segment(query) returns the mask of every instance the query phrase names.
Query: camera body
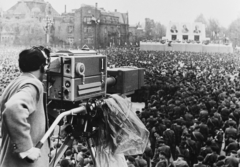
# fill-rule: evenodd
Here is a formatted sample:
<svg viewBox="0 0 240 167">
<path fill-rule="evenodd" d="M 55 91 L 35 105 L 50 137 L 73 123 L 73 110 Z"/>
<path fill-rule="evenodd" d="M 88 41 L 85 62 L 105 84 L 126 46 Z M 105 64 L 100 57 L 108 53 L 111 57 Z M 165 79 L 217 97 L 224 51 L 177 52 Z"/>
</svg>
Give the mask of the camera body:
<svg viewBox="0 0 240 167">
<path fill-rule="evenodd" d="M 106 63 L 107 65 L 107 56 L 99 54 L 97 55 L 95 51 L 84 51 L 80 50 L 72 51 L 61 51 L 53 54 L 51 57 L 53 60 L 51 63 L 47 77 L 48 91 L 48 100 L 60 100 L 72 102 L 75 102 L 94 97 L 101 96 L 106 96 L 106 88 L 107 68 Z"/>
<path fill-rule="evenodd" d="M 108 76 L 114 77 L 116 79 L 116 83 L 114 85 L 107 87 L 107 92 L 111 94 L 118 93 L 127 95 L 134 94 L 136 90 L 141 89 L 142 86 L 144 86 L 144 68 L 131 67 L 127 66 L 125 67 L 109 69 L 107 71 Z"/>
</svg>

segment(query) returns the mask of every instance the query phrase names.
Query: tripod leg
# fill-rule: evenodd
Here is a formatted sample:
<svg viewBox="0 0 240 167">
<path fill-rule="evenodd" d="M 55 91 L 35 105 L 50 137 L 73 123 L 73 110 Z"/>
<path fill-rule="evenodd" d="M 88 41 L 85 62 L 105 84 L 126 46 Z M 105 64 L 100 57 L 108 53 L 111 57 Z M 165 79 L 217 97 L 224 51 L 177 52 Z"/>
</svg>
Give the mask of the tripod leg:
<svg viewBox="0 0 240 167">
<path fill-rule="evenodd" d="M 96 165 L 95 155 L 93 151 L 94 149 L 91 145 L 91 141 L 90 143 L 91 138 L 88 138 L 86 139 L 88 147 L 90 151 L 91 156 L 93 161 L 94 167 L 98 167 Z"/>
<path fill-rule="evenodd" d="M 71 136 L 67 136 L 65 140 L 64 141 L 64 142 L 57 152 L 57 153 L 52 159 L 49 165 L 49 167 L 55 167 L 63 156 L 68 147 L 70 147 L 72 145 L 74 138 Z"/>
</svg>

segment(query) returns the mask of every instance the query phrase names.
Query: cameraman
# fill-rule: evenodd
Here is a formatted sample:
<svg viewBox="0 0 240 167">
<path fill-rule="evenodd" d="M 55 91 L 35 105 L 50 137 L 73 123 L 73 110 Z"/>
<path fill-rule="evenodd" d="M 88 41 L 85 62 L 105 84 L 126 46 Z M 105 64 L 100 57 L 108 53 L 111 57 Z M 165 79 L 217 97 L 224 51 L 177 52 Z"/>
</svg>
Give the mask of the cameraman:
<svg viewBox="0 0 240 167">
<path fill-rule="evenodd" d="M 22 73 L 22 74 L 8 85 L 2 95 L 2 99 L 0 103 L 1 116 L 2 120 L 2 140 L 0 154 L 0 166 L 3 167 L 45 167 L 49 166 L 49 159 L 48 155 L 50 151 L 49 146 L 49 142 L 45 142 L 41 149 L 41 150 L 35 147 L 37 143 L 43 136 L 48 128 L 46 112 L 44 108 L 43 92 L 44 92 L 42 81 L 43 81 L 44 74 L 50 63 L 50 51 L 42 46 L 24 50 L 19 55 L 19 67 Z M 27 158 L 33 161 L 33 163 L 29 163 L 24 159 Z"/>
</svg>

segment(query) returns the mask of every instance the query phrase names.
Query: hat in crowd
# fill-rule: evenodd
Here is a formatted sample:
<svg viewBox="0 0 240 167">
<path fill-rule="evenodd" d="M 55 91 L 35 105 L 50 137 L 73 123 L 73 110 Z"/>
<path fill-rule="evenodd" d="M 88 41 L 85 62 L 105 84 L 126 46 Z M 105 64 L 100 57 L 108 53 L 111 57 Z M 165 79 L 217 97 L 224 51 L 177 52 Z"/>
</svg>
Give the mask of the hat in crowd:
<svg viewBox="0 0 240 167">
<path fill-rule="evenodd" d="M 225 164 L 224 161 L 218 161 L 216 164 L 217 167 L 223 166 Z"/>
<path fill-rule="evenodd" d="M 237 154 L 237 151 L 236 150 L 232 150 L 231 153 L 233 154 Z"/>
<path fill-rule="evenodd" d="M 201 156 L 198 156 L 197 159 L 199 161 L 203 161 L 205 159 Z"/>
<path fill-rule="evenodd" d="M 217 160 L 220 161 L 220 160 L 224 160 L 226 157 L 224 155 L 220 155 Z"/>
<path fill-rule="evenodd" d="M 185 158 L 184 157 L 184 155 L 180 153 L 178 156 L 179 157 Z"/>
<path fill-rule="evenodd" d="M 68 159 L 64 159 L 60 162 L 60 166 L 63 167 L 69 167 L 70 165 L 70 161 Z"/>
<path fill-rule="evenodd" d="M 240 98 L 238 97 L 240 97 L 240 92 L 238 91 L 235 92 L 236 97 Z"/>
<path fill-rule="evenodd" d="M 140 114 L 140 111 L 138 110 L 137 109 L 136 114 Z"/>
<path fill-rule="evenodd" d="M 72 155 L 72 151 L 71 150 L 67 150 L 65 154 L 67 155 L 65 156 L 71 156 Z"/>
<path fill-rule="evenodd" d="M 135 162 L 135 158 L 131 156 L 128 156 L 127 159 L 131 162 Z"/>
</svg>

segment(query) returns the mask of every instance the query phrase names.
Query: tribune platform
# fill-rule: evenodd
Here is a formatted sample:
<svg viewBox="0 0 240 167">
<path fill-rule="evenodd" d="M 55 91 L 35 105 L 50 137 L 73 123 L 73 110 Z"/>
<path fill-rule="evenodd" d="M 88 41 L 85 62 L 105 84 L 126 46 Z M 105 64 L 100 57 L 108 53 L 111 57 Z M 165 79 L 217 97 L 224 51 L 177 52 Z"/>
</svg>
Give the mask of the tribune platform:
<svg viewBox="0 0 240 167">
<path fill-rule="evenodd" d="M 169 44 L 167 43 L 163 44 L 159 42 L 140 42 L 140 50 L 145 51 L 172 51 L 191 52 L 195 52 L 214 53 L 233 53 L 233 48 L 231 45 L 215 44 L 209 44 L 207 45 L 199 43 L 173 43 Z"/>
</svg>

